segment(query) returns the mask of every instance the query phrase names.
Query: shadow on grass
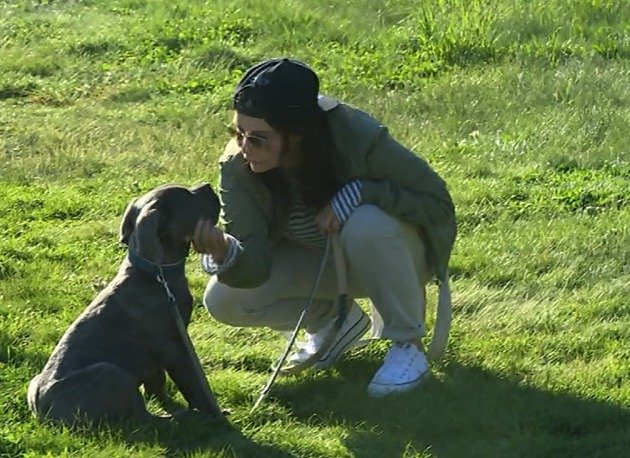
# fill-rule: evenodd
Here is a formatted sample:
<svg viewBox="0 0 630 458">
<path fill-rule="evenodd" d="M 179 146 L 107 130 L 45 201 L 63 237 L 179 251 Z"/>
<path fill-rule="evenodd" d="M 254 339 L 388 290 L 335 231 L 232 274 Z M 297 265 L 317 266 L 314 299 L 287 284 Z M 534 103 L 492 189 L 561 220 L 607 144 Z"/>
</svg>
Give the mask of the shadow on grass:
<svg viewBox="0 0 630 458">
<path fill-rule="evenodd" d="M 146 442 L 150 444 L 158 444 L 165 448 L 167 456 L 183 456 L 195 452 L 210 456 L 223 452 L 228 456 L 252 456 L 287 457 L 292 456 L 282 449 L 269 445 L 258 444 L 244 435 L 235 427 L 228 422 L 214 420 L 201 413 L 190 411 L 176 421 L 167 421 L 157 420 L 140 430 L 127 431 L 126 441 L 131 443 Z"/>
<path fill-rule="evenodd" d="M 98 437 L 104 436 L 123 442 L 129 446 L 129 450 L 144 446 L 151 448 L 159 456 L 186 456 L 199 454 L 203 456 L 270 457 L 295 457 L 285 451 L 272 445 L 258 444 L 247 437 L 227 421 L 216 420 L 202 413 L 194 411 L 188 411 L 179 415 L 177 420 L 156 417 L 146 422 L 132 422 L 110 423 L 106 426 L 102 425 L 96 428 L 86 426 L 73 429 L 75 434 L 81 434 L 87 437 Z"/>
<path fill-rule="evenodd" d="M 624 456 L 630 446 L 630 410 L 614 405 L 531 388 L 479 368 L 452 364 L 444 368 L 444 380 L 428 379 L 421 388 L 413 392 L 383 399 L 370 399 L 365 391 L 368 380 L 357 374 L 372 374 L 378 367 L 374 362 L 353 360 L 340 365 L 338 374 L 308 378 L 297 383 L 283 384 L 276 389 L 274 396 L 279 403 L 287 404 L 300 421 L 325 425 L 341 425 L 349 432 L 345 441 L 349 451 L 357 457 L 416 455 L 423 453 L 441 457 L 476 456 L 570 456 L 609 457 Z"/>
<path fill-rule="evenodd" d="M 105 442 L 122 443 L 129 454 L 133 450 L 144 450 L 145 456 L 153 456 L 146 453 L 169 457 L 197 455 L 204 456 L 267 457 L 295 457 L 281 448 L 276 446 L 256 443 L 227 421 L 218 420 L 200 412 L 187 410 L 178 414 L 176 419 L 156 416 L 148 420 L 111 422 L 94 425 L 81 424 L 69 427 L 72 434 L 83 436 L 93 442 L 98 442 L 104 438 Z M 0 457 L 4 456 L 0 449 Z"/>
</svg>

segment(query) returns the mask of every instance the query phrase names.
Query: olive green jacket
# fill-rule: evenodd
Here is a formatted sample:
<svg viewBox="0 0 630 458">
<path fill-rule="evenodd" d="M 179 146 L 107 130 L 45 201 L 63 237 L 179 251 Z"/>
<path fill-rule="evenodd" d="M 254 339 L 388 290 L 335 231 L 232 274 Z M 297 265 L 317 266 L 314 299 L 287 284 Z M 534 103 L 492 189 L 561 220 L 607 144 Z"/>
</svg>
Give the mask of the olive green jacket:
<svg viewBox="0 0 630 458">
<path fill-rule="evenodd" d="M 341 186 L 351 180 L 358 179 L 362 182 L 361 204 L 373 204 L 391 215 L 416 225 L 427 246 L 427 260 L 432 273 L 440 280 L 446 279 L 448 263 L 456 235 L 456 222 L 453 204 L 445 183 L 425 161 L 401 145 L 390 136 L 387 128 L 366 113 L 323 96 L 319 103 L 324 108 L 336 150 L 333 157 L 334 173 Z M 231 266 L 219 274 L 219 281 L 233 287 L 248 288 L 260 285 L 268 279 L 272 262 L 272 248 L 278 240 L 278 221 L 274 221 L 271 195 L 260 179 L 247 165 L 236 143 L 233 139 L 227 145 L 220 162 L 220 194 L 222 205 L 222 219 L 226 231 L 241 242 L 242 249 Z"/>
</svg>

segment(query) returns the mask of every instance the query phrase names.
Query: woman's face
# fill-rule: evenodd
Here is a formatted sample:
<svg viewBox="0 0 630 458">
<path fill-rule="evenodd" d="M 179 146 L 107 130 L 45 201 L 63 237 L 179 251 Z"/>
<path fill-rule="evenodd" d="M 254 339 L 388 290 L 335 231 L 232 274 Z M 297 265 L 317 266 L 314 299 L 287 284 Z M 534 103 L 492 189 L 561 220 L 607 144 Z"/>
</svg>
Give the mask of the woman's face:
<svg viewBox="0 0 630 458">
<path fill-rule="evenodd" d="M 244 157 L 252 171 L 258 173 L 265 172 L 279 166 L 282 152 L 284 148 L 282 135 L 261 118 L 256 118 L 235 112 L 233 122 L 234 133 L 236 141 L 241 150 Z"/>
</svg>

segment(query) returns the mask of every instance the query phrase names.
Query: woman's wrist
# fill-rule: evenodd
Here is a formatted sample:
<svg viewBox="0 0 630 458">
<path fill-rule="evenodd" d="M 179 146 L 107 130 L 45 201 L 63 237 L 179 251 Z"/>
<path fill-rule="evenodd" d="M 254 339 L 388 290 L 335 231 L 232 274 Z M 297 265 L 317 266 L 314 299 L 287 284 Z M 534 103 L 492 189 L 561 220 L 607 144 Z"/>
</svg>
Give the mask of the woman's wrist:
<svg viewBox="0 0 630 458">
<path fill-rule="evenodd" d="M 221 248 L 225 248 L 215 254 L 211 253 L 202 254 L 201 261 L 203 270 L 210 274 L 218 274 L 230 268 L 234 263 L 238 255 L 242 249 L 242 246 L 238 240 L 229 234 L 224 234 L 226 244 Z"/>
</svg>

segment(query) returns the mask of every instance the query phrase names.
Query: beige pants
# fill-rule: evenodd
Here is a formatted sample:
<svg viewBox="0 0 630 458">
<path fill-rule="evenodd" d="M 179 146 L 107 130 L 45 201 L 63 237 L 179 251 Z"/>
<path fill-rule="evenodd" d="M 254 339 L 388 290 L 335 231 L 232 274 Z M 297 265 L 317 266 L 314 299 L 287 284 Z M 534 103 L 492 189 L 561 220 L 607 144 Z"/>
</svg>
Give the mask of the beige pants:
<svg viewBox="0 0 630 458">
<path fill-rule="evenodd" d="M 424 285 L 429 280 L 423 241 L 413 226 L 389 215 L 373 205 L 361 205 L 351 214 L 340 234 L 348 268 L 348 295 L 352 298 L 368 297 L 373 304 L 374 336 L 400 341 L 418 338 L 424 336 L 424 310 L 425 304 Z M 322 258 L 322 251 L 285 241 L 274 249 L 270 278 L 261 286 L 249 289 L 233 288 L 219 282 L 215 276 L 211 278 L 204 294 L 204 304 L 212 316 L 219 321 L 236 326 L 247 327 L 267 326 L 281 331 L 293 329 L 307 300 Z M 330 320 L 335 312 L 334 304 L 337 296 L 336 279 L 332 252 L 308 315 L 304 318 L 308 332 L 316 331 Z"/>
</svg>

